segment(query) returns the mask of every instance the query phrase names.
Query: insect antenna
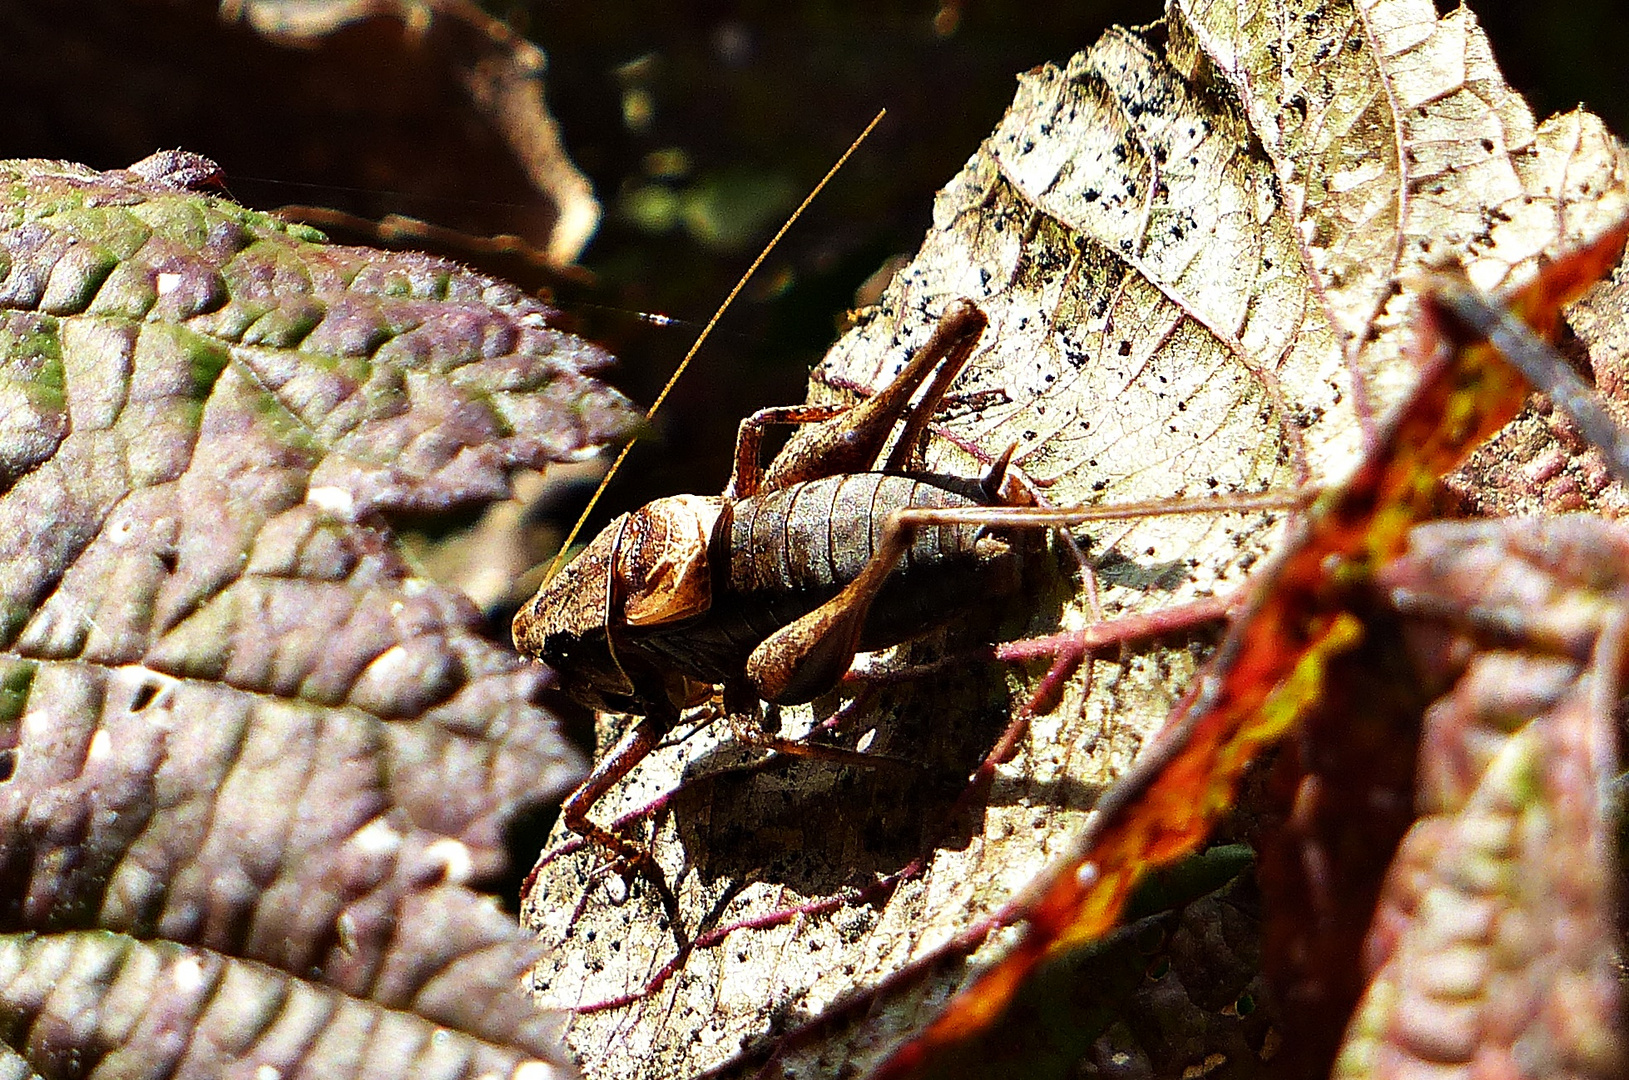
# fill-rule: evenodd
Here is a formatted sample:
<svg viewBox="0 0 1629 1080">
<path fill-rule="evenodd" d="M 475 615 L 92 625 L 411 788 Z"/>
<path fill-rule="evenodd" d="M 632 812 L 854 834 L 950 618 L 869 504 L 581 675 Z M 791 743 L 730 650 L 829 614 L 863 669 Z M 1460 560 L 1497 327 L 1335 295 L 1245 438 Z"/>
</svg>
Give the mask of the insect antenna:
<svg viewBox="0 0 1629 1080">
<path fill-rule="evenodd" d="M 652 420 L 677 382 L 723 316 L 770 254 L 807 208 L 887 114 L 884 109 L 879 111 L 813 188 L 770 239 L 738 280 L 707 322 L 645 414 L 646 422 Z M 637 436 L 625 443 L 551 562 L 544 578 L 545 584 L 558 573 L 569 550 L 595 506 L 637 441 Z"/>
</svg>

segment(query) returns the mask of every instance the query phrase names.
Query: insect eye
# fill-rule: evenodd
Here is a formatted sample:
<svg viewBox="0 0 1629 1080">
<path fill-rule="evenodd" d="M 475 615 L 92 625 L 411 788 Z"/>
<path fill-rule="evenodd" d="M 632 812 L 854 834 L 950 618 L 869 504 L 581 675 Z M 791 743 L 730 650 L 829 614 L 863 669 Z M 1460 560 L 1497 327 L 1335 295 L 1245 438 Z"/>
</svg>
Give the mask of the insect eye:
<svg viewBox="0 0 1629 1080">
<path fill-rule="evenodd" d="M 573 651 L 574 640 L 571 635 L 560 633 L 546 635 L 538 655 L 552 666 L 557 666 L 560 661 L 568 659 Z"/>
</svg>

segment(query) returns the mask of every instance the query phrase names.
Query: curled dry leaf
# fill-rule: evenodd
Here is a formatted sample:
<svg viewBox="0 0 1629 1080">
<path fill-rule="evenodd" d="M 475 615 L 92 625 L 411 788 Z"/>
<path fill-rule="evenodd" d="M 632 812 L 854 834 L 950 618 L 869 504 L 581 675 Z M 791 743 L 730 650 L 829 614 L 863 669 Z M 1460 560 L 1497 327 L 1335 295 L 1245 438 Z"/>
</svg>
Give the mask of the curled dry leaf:
<svg viewBox="0 0 1629 1080">
<path fill-rule="evenodd" d="M 402 159 L 401 177 L 381 175 L 375 159 L 372 186 L 440 197 L 439 213 L 446 214 L 450 203 L 475 220 L 463 223 L 464 232 L 392 212 L 376 223 L 341 211 L 315 207 L 289 208 L 302 219 L 372 232 L 378 242 L 434 244 L 485 255 L 511 254 L 556 269 L 575 263 L 597 228 L 602 213 L 588 181 L 565 153 L 558 126 L 544 103 L 540 78 L 547 64 L 543 52 L 468 0 L 315 0 L 293 4 L 277 0 L 227 0 L 220 5 L 222 21 L 241 20 L 265 38 L 309 54 L 326 52 L 313 78 L 346 80 L 342 101 L 360 97 L 378 101 L 387 125 L 396 117 L 410 117 L 416 132 L 428 114 L 467 112 L 479 117 L 503 143 L 538 196 L 470 210 L 467 204 L 501 202 L 496 192 L 483 200 L 471 198 L 470 182 L 492 183 L 467 155 L 489 152 L 477 137 L 462 153 L 450 152 L 428 178 L 423 152 Z M 471 235 L 473 229 L 493 233 L 498 223 L 507 229 L 503 235 Z M 403 69 L 415 72 L 406 81 L 396 77 Z M 506 212 L 511 220 L 495 222 L 490 218 Z"/>
<path fill-rule="evenodd" d="M 311 230 L 186 190 L 189 173 L 153 161 L 110 174 L 53 161 L 0 162 L 0 762 L 0 1011 L 12 1060 L 42 1074 L 218 1076 L 229 1063 L 282 1075 L 360 1075 L 385 1060 L 401 1075 L 566 1070 L 545 1018 L 513 988 L 540 949 L 469 885 L 503 868 L 503 833 L 517 814 L 561 793 L 582 766 L 557 729 L 548 673 L 488 641 L 468 600 L 416 577 L 396 552 L 384 513 L 446 509 L 503 495 L 512 469 L 580 455 L 628 426 L 627 403 L 587 376 L 608 357 L 549 326 L 551 311 L 514 288 L 432 258 L 328 246 Z"/>
<path fill-rule="evenodd" d="M 589 183 L 564 152 L 556 122 L 544 104 L 546 56 L 471 0 L 197 0 L 124 3 L 95 1 L 66 11 L 50 5 L 11 3 L 0 10 L 0 36 L 12 46 L 0 60 L 0 93 L 31 104 L 0 118 L 0 135 L 8 147 L 87 156 L 102 163 L 129 160 L 162 146 L 202 147 L 232 168 L 232 193 L 255 206 L 302 201 L 287 214 L 369 242 L 450 252 L 531 282 L 571 272 L 601 217 Z"/>
<path fill-rule="evenodd" d="M 1580 112 L 1538 123 L 1501 81 L 1473 15 L 1463 8 L 1439 20 L 1428 3 L 1388 0 L 1366 5 L 1172 5 L 1160 25 L 1112 32 L 1066 65 L 1024 74 L 1010 113 L 936 201 L 934 230 L 879 303 L 813 374 L 812 399 L 845 402 L 888 381 L 952 298 L 971 296 L 992 321 L 929 451 L 934 468 L 968 475 L 1015 443 L 1015 462 L 1053 504 L 1280 489 L 1344 476 L 1370 424 L 1412 379 L 1403 344 L 1416 273 L 1454 259 L 1485 290 L 1512 285 L 1621 216 L 1626 202 L 1620 149 L 1595 118 Z M 1189 682 L 1203 642 L 1178 640 L 1098 658 L 999 775 L 981 812 L 945 821 L 964 777 L 1026 690 L 1004 691 L 994 670 L 973 665 L 871 698 L 856 729 L 871 732 L 870 749 L 923 766 L 858 773 L 816 763 L 704 778 L 742 760 L 722 730 L 683 728 L 595 812 L 607 821 L 659 799 L 654 844 L 679 901 L 679 937 L 710 945 L 681 956 L 659 900 L 637 883 L 626 900 L 589 854 L 550 861 L 538 879 L 530 918 L 561 949 L 538 974 L 543 998 L 567 1006 L 634 995 L 677 954 L 680 972 L 651 997 L 576 1018 L 568 1039 L 600 1075 L 669 1076 L 752 1068 L 781 1032 L 822 1016 L 940 945 L 970 934 L 1071 842 L 1100 790 L 1125 767 Z M 1275 521 L 1259 516 L 1143 520 L 1088 529 L 1106 616 L 1140 613 L 1236 589 L 1279 536 Z M 787 1076 L 865 1066 L 928 1017 L 968 969 L 955 961 L 776 1060 Z M 1005 612 L 1006 624 L 970 632 L 1011 637 L 1093 619 L 1087 604 L 1056 583 L 1032 612 Z M 864 888 L 928 849 L 927 871 L 885 891 Z M 816 702 L 815 721 L 843 707 L 836 699 Z M 786 715 L 789 734 L 813 721 Z"/>
</svg>

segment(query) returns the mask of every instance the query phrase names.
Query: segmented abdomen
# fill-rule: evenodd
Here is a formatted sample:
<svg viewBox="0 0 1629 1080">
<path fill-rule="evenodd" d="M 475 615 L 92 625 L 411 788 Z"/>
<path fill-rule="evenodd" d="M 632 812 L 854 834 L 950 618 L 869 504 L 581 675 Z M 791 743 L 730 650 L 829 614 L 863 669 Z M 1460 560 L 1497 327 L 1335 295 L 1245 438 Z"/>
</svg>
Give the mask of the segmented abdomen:
<svg viewBox="0 0 1629 1080">
<path fill-rule="evenodd" d="M 713 569 L 712 606 L 706 615 L 683 624 L 652 628 L 637 634 L 642 646 L 663 655 L 692 677 L 717 682 L 741 675 L 748 654 L 765 638 L 828 600 L 862 571 L 880 542 L 889 514 L 908 507 L 963 507 L 984 505 L 978 498 L 929 481 L 878 473 L 846 474 L 798 484 L 730 504 L 716 527 L 709 556 Z M 1000 545 L 981 555 L 976 546 L 983 529 L 976 525 L 922 527 L 870 610 L 860 646 L 865 649 L 882 648 L 924 633 L 952 617 L 1010 594 L 1019 582 L 1019 554 Z"/>
<path fill-rule="evenodd" d="M 728 580 L 730 591 L 743 596 L 825 590 L 854 580 L 875 552 L 889 512 L 907 507 L 954 507 L 979 505 L 979 501 L 929 482 L 879 472 L 841 475 L 797 484 L 734 503 L 730 524 Z M 979 526 L 924 527 L 917 535 L 901 569 L 908 570 L 972 559 Z"/>
</svg>

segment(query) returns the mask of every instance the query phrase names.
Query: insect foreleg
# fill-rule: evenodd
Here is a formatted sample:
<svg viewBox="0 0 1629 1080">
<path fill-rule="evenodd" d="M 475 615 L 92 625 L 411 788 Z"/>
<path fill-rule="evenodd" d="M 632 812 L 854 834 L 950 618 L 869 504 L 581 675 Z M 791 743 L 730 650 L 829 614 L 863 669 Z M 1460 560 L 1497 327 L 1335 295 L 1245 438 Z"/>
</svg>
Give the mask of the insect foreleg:
<svg viewBox="0 0 1629 1080">
<path fill-rule="evenodd" d="M 607 755 L 598 760 L 589 776 L 562 804 L 562 819 L 570 831 L 619 856 L 630 865 L 654 864 L 646 850 L 590 820 L 587 815 L 590 808 L 654 749 L 662 735 L 672 725 L 656 715 L 639 718 Z"/>
</svg>

